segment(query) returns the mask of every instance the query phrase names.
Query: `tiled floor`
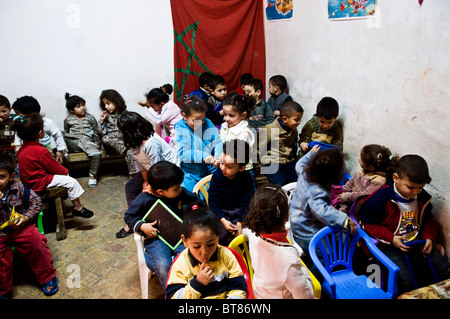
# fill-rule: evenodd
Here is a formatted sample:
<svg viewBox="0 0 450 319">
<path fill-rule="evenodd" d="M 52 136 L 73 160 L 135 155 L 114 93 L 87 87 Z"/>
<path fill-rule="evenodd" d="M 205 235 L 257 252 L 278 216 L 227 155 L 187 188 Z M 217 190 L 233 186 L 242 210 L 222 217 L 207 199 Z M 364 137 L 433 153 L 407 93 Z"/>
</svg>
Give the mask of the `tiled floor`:
<svg viewBox="0 0 450 319">
<path fill-rule="evenodd" d="M 66 212 L 65 223 L 68 238 L 57 242 L 54 230 L 46 230 L 48 245 L 52 253 L 59 283 L 59 292 L 50 297 L 46 297 L 34 281 L 33 275 L 28 272 L 28 268 L 19 260 L 15 260 L 14 271 L 14 285 L 11 298 L 18 299 L 117 299 L 137 299 L 141 298 L 139 275 L 138 270 L 136 245 L 132 235 L 121 239 L 116 239 L 115 234 L 123 225 L 123 216 L 127 207 L 124 192 L 124 186 L 129 177 L 125 174 L 119 175 L 108 173 L 100 177 L 97 187 L 91 188 L 87 187 L 88 177 L 77 178 L 85 190 L 81 198 L 82 203 L 88 208 L 94 211 L 94 215 L 90 220 L 71 216 L 72 205 L 68 198 L 64 203 Z M 149 299 L 164 299 L 164 292 L 157 279 L 154 275 L 149 282 Z M 51 221 L 45 220 L 44 225 L 48 225 L 52 225 Z"/>
</svg>

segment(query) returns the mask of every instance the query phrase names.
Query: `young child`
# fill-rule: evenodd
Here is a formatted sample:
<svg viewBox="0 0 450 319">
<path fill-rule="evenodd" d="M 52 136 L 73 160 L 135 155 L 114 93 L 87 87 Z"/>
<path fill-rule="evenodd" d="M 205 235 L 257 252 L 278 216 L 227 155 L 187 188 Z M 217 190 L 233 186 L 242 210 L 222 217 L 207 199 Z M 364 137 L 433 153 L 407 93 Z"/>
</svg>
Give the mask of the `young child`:
<svg viewBox="0 0 450 319">
<path fill-rule="evenodd" d="M 287 88 L 287 82 L 286 78 L 282 75 L 275 75 L 270 78 L 268 83 L 269 85 L 268 89 L 270 96 L 268 103 L 272 110 L 275 117 L 280 116 L 280 109 L 282 105 L 286 102 L 293 100 L 291 96 L 285 92 Z"/>
<path fill-rule="evenodd" d="M 85 152 L 90 160 L 90 167 L 89 174 L 90 178 L 88 184 L 89 187 L 95 187 L 97 183 L 97 174 L 99 170 L 102 153 L 101 152 L 101 141 L 100 134 L 98 130 L 98 124 L 94 116 L 86 112 L 86 104 L 84 99 L 78 96 L 66 93 L 65 97 L 66 101 L 66 107 L 70 114 L 64 119 L 64 136 L 69 152 Z"/>
<path fill-rule="evenodd" d="M 14 139 L 15 133 L 12 129 L 13 118 L 11 115 L 11 105 L 8 99 L 4 96 L 0 94 L 0 153 L 6 153 L 14 159 L 16 158 L 14 147 Z"/>
<path fill-rule="evenodd" d="M 188 96 L 196 95 L 202 99 L 205 103 L 206 104 L 211 95 L 211 89 L 209 85 L 209 84 L 211 80 L 214 76 L 212 73 L 208 72 L 203 72 L 199 77 L 199 88 L 195 90 L 188 94 Z"/>
<path fill-rule="evenodd" d="M 146 116 L 155 126 L 156 133 L 164 139 L 168 144 L 174 143 L 174 134 L 175 136 L 174 127 L 175 123 L 182 119 L 180 108 L 169 97 L 173 90 L 173 86 L 169 84 L 166 84 L 159 88 L 154 88 L 147 94 L 145 103 L 139 102 L 140 105 L 147 108 Z"/>
<path fill-rule="evenodd" d="M 250 114 L 248 117 L 249 128 L 253 128 L 257 131 L 259 127 L 272 123 L 274 120 L 273 112 L 271 108 L 268 103 L 262 98 L 263 84 L 261 80 L 257 79 L 254 79 L 247 82 L 244 86 L 244 90 L 246 95 L 254 98 L 256 103 L 254 110 Z"/>
<path fill-rule="evenodd" d="M 271 124 L 266 125 L 258 130 L 258 148 L 259 159 L 261 163 L 261 173 L 265 175 L 271 183 L 282 186 L 286 184 L 297 180 L 297 175 L 295 171 L 295 165 L 297 157 L 297 145 L 298 133 L 297 128 L 301 121 L 303 114 L 303 108 L 297 102 L 291 101 L 287 101 L 280 109 L 280 117 L 276 118 Z"/>
<path fill-rule="evenodd" d="M 219 242 L 222 245 L 228 245 L 232 239 L 242 233 L 243 224 L 247 213 L 249 202 L 255 191 L 255 180 L 245 168 L 250 159 L 251 153 L 250 147 L 247 142 L 238 139 L 234 139 L 224 143 L 223 150 L 220 161 L 220 168 L 215 171 L 211 179 L 208 193 L 209 197 L 208 203 L 210 208 L 221 222 Z"/>
<path fill-rule="evenodd" d="M 101 91 L 100 100 L 100 107 L 102 110 L 99 121 L 99 132 L 101 132 L 101 141 L 107 153 L 125 154 L 125 158 L 130 178 L 132 178 L 136 173 L 135 161 L 130 151 L 125 147 L 122 134 L 117 127 L 117 122 L 118 118 L 126 109 L 126 104 L 123 98 L 116 90 L 109 89 Z"/>
<path fill-rule="evenodd" d="M 72 215 L 85 218 L 89 218 L 93 216 L 93 212 L 89 210 L 82 205 L 79 197 L 85 192 L 76 179 L 68 176 L 68 170 L 55 160 L 49 151 L 38 142 L 44 135 L 42 116 L 38 113 L 32 113 L 23 117 L 17 116 L 14 121 L 14 126 L 19 137 L 23 140 L 23 144 L 17 153 L 19 167 L 20 179 L 22 183 L 29 187 L 35 192 L 39 192 L 51 187 L 65 187 L 69 198 L 72 202 L 73 206 Z"/>
<path fill-rule="evenodd" d="M 255 106 L 255 102 L 253 98 L 235 93 L 229 95 L 224 99 L 223 106 L 224 122 L 221 127 L 220 133 L 220 137 L 223 142 L 226 142 L 233 139 L 239 139 L 248 143 L 251 149 L 253 147 L 255 140 L 255 135 L 249 127 L 248 121 L 246 120 L 249 114 L 251 113 Z M 251 159 L 245 168 L 250 171 L 253 177 L 253 167 Z"/>
<path fill-rule="evenodd" d="M 418 285 L 428 285 L 434 281 L 433 276 L 426 277 L 431 271 L 427 260 L 422 254 L 426 254 L 430 256 L 435 271 L 439 281 L 449 278 L 449 263 L 443 256 L 434 249 L 439 227 L 432 214 L 431 196 L 423 189 L 425 185 L 431 182 L 426 161 L 420 155 L 405 155 L 399 159 L 393 178 L 393 184 L 384 187 L 358 202 L 361 227 L 370 235 L 381 243 L 377 246 L 395 263 L 399 266 L 400 270 L 398 281 L 399 294 L 414 289 L 411 274 L 404 255 L 407 251 Z M 405 243 L 420 239 L 427 240 L 423 246 L 406 246 Z"/>
<path fill-rule="evenodd" d="M 243 95 L 245 94 L 245 85 L 246 85 L 255 78 L 254 77 L 251 73 L 243 73 L 240 77 L 239 81 L 239 85 L 236 89 L 236 93 Z"/>
<path fill-rule="evenodd" d="M 345 212 L 348 212 L 351 206 L 360 196 L 369 195 L 383 186 L 392 182 L 392 175 L 394 171 L 395 165 L 398 158 L 396 157 L 391 158 L 391 153 L 389 149 L 383 146 L 375 144 L 370 144 L 363 147 L 360 153 L 359 163 L 362 168 L 354 175 L 342 186 L 333 186 L 332 195 L 332 202 L 333 206 Z"/>
<path fill-rule="evenodd" d="M 303 156 L 309 149 L 308 143 L 312 141 L 321 142 L 338 146 L 343 150 L 343 131 L 341 123 L 337 119 L 339 112 L 339 107 L 338 102 L 333 98 L 329 97 L 325 97 L 317 104 L 316 113 L 303 127 L 300 136 L 300 151 L 299 149 L 300 156 Z"/>
<path fill-rule="evenodd" d="M 179 158 L 175 150 L 168 145 L 159 135 L 155 134 L 152 124 L 139 114 L 135 112 L 124 111 L 119 118 L 117 124 L 120 131 L 122 132 L 125 146 L 131 153 L 135 160 L 135 164 L 137 173 L 134 177 L 127 182 L 125 186 L 125 193 L 128 206 L 148 185 L 148 181 L 147 172 L 152 165 L 162 160 L 170 162 L 179 166 L 180 162 Z M 116 238 L 122 238 L 127 236 L 133 232 L 126 225 L 116 233 Z"/>
<path fill-rule="evenodd" d="M 67 146 L 65 142 L 64 137 L 61 131 L 57 126 L 52 120 L 48 118 L 43 116 L 44 130 L 45 134 L 43 138 L 38 141 L 45 146 L 52 154 L 55 153 L 55 159 L 62 164 L 64 156 L 67 152 Z M 41 107 L 38 101 L 34 97 L 30 96 L 24 96 L 19 98 L 13 103 L 12 107 L 16 115 L 24 116 L 35 112 L 40 113 L 41 111 Z M 18 136 L 16 135 L 14 144 L 16 151 L 20 148 L 22 142 Z M 56 151 L 53 150 L 54 146 L 56 147 Z"/>
<path fill-rule="evenodd" d="M 295 167 L 298 175 L 297 185 L 289 207 L 290 215 L 290 225 L 292 229 L 294 239 L 297 243 L 307 255 L 306 258 L 302 258 L 310 269 L 313 274 L 318 278 L 322 278 L 319 272 L 309 259 L 309 243 L 317 232 L 325 226 L 340 226 L 350 230 L 353 235 L 356 231 L 356 224 L 349 218 L 347 214 L 336 209 L 331 204 L 331 186 L 338 184 L 341 179 L 342 170 L 344 162 L 342 153 L 337 149 L 322 150 L 319 152 L 320 147 L 316 144 L 310 152 L 298 161 Z"/>
<path fill-rule="evenodd" d="M 179 245 L 174 251 L 161 240 L 157 236 L 158 230 L 155 222 L 144 222 L 142 219 L 152 206 L 159 199 L 183 220 L 184 208 L 188 204 L 198 199 L 194 193 L 189 192 L 180 185 L 183 180 L 183 171 L 176 165 L 167 161 L 159 161 L 150 167 L 148 171 L 148 187 L 132 201 L 125 214 L 125 222 L 132 231 L 137 232 L 146 237 L 144 242 L 145 250 L 145 259 L 149 269 L 155 272 L 163 288 L 165 288 L 168 274 L 173 258 L 185 248 L 183 245 Z"/>
<path fill-rule="evenodd" d="M 175 140 L 176 138 L 175 148 L 181 160 L 181 167 L 185 175 L 182 185 L 188 190 L 192 191 L 197 182 L 204 177 L 213 173 L 217 169 L 213 164 L 222 152 L 222 142 L 220 138 L 219 133 L 214 125 L 209 119 L 205 118 L 207 110 L 207 106 L 199 97 L 194 95 L 185 98 L 181 110 L 183 119 L 175 124 Z"/>
<path fill-rule="evenodd" d="M 211 91 L 211 95 L 209 98 L 207 103 L 208 109 L 206 116 L 216 127 L 220 127 L 223 122 L 223 118 L 222 103 L 227 94 L 227 88 L 225 80 L 222 76 L 218 75 L 214 75 L 212 79 L 210 80 L 209 84 Z"/>
<path fill-rule="evenodd" d="M 0 230 L 0 279 L 0 299 L 7 299 L 13 286 L 13 253 L 10 247 L 14 246 L 17 254 L 26 261 L 35 274 L 36 278 L 42 289 L 45 295 L 50 296 L 58 291 L 58 287 L 55 269 L 51 253 L 46 243 L 47 241 L 44 235 L 39 232 L 33 221 L 40 211 L 42 202 L 40 198 L 34 191 L 30 190 L 26 191 L 24 185 L 19 181 L 14 181 L 15 171 L 14 173 L 15 165 L 14 160 L 6 154 L 0 153 L 0 196 L 2 199 L 0 202 L 0 226 L 9 220 L 8 226 Z M 11 215 L 13 212 L 18 214 L 18 218 L 11 220 Z"/>
<path fill-rule="evenodd" d="M 167 283 L 166 294 L 167 298 L 174 299 L 198 299 L 202 298 L 215 299 L 246 299 L 247 295 L 247 285 L 241 268 L 236 258 L 230 250 L 218 244 L 219 234 L 219 229 L 217 220 L 214 214 L 210 211 L 206 205 L 199 203 L 194 203 L 187 208 L 184 215 L 182 240 L 186 248 L 178 257 L 173 264 Z"/>
<path fill-rule="evenodd" d="M 290 244 L 287 239 L 287 232 L 285 225 L 289 218 L 289 206 L 287 196 L 279 185 L 269 184 L 258 189 L 252 198 L 247 216 L 247 227 L 243 231 L 244 236 L 248 238 L 251 261 L 254 273 L 252 282 L 255 295 L 257 299 L 310 299 L 314 298 L 312 282 L 308 269 L 301 264 L 300 257 L 303 251 L 296 243 Z"/>
</svg>

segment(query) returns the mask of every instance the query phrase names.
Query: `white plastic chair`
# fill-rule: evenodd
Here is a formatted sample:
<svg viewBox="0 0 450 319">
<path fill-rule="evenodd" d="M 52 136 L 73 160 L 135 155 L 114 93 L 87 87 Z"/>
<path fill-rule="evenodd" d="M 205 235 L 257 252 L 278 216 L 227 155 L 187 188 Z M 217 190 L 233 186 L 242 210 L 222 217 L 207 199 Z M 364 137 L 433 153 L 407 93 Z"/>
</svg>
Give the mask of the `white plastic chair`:
<svg viewBox="0 0 450 319">
<path fill-rule="evenodd" d="M 134 238 L 137 246 L 138 260 L 139 272 L 141 289 L 142 299 L 148 299 L 148 289 L 149 281 L 152 275 L 152 273 L 148 267 L 147 267 L 144 256 L 144 244 L 143 246 L 144 237 L 138 234 L 139 233 L 134 233 Z"/>
<path fill-rule="evenodd" d="M 282 187 L 283 191 L 285 192 L 288 198 L 288 204 L 290 204 L 292 198 L 296 187 L 297 186 L 297 182 L 292 182 L 283 186 Z M 291 227 L 290 228 L 290 223 L 288 220 L 285 225 L 285 227 L 288 232 L 287 236 L 288 238 L 293 244 L 294 240 Z"/>
</svg>

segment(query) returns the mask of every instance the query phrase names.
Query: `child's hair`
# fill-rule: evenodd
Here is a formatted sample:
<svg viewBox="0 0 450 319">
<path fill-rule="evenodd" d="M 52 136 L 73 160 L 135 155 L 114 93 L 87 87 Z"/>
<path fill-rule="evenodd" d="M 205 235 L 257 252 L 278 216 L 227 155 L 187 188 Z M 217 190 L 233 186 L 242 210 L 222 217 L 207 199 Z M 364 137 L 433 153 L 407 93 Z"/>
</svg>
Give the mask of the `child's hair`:
<svg viewBox="0 0 450 319">
<path fill-rule="evenodd" d="M 9 101 L 5 96 L 1 95 L 0 96 L 0 106 L 6 106 L 7 108 L 11 108 L 11 105 Z"/>
<path fill-rule="evenodd" d="M 289 208 L 288 199 L 285 193 L 279 185 L 273 184 L 268 184 L 257 189 L 250 202 L 246 221 L 247 225 L 255 234 L 260 235 L 263 233 L 268 234 L 278 231 L 283 228 L 289 216 Z"/>
<path fill-rule="evenodd" d="M 286 78 L 282 75 L 273 75 L 269 80 L 272 84 L 272 86 L 276 86 L 283 92 L 286 90 L 287 86 L 287 82 Z"/>
<path fill-rule="evenodd" d="M 209 84 L 210 87 L 212 91 L 213 90 L 219 85 L 226 85 L 226 83 L 224 77 L 220 75 L 215 75 L 210 79 Z"/>
<path fill-rule="evenodd" d="M 283 103 L 280 109 L 280 117 L 281 117 L 285 116 L 289 118 L 289 117 L 293 116 L 294 112 L 301 113 L 305 112 L 304 111 L 304 110 L 300 104 L 294 101 L 288 101 L 284 103 Z"/>
<path fill-rule="evenodd" d="M 179 185 L 183 182 L 184 174 L 180 167 L 171 162 L 162 160 L 154 164 L 149 168 L 147 176 L 149 184 L 153 190 L 166 190 L 175 185 Z"/>
<path fill-rule="evenodd" d="M 254 76 L 250 73 L 243 73 L 240 77 L 240 83 L 241 87 L 243 85 L 249 84 L 250 81 L 254 79 Z"/>
<path fill-rule="evenodd" d="M 249 145 L 246 141 L 239 139 L 233 139 L 228 141 L 224 142 L 223 147 L 223 153 L 232 157 L 235 161 L 237 163 L 241 166 L 245 166 L 249 163 L 251 154 L 251 149 Z"/>
<path fill-rule="evenodd" d="M 66 93 L 65 96 L 66 103 L 66 107 L 68 111 L 73 111 L 75 108 L 76 107 L 81 104 L 81 105 L 85 105 L 86 103 L 84 99 L 76 95 L 71 95 L 68 93 Z"/>
<path fill-rule="evenodd" d="M 344 159 L 341 150 L 335 149 L 328 149 L 326 150 L 320 150 L 310 161 L 307 165 L 305 169 L 306 177 L 307 181 L 311 183 L 316 183 L 326 189 L 331 189 L 331 185 L 339 185 L 342 175 L 343 168 L 344 164 Z"/>
<path fill-rule="evenodd" d="M 112 89 L 107 89 L 109 90 L 104 90 L 101 92 L 100 99 L 100 108 L 105 111 L 105 103 L 103 102 L 103 98 L 111 102 L 116 106 L 115 113 L 120 114 L 122 114 L 126 109 L 126 104 L 123 98 L 117 91 Z"/>
<path fill-rule="evenodd" d="M 43 121 L 42 117 L 39 113 L 35 112 L 35 113 L 28 114 L 23 116 L 16 116 L 13 123 L 12 127 L 17 133 L 18 137 L 25 141 L 37 141 L 39 138 L 39 132 L 44 129 L 43 126 Z"/>
<path fill-rule="evenodd" d="M 391 153 L 389 149 L 383 146 L 376 144 L 370 144 L 363 147 L 361 151 L 361 161 L 367 166 L 374 166 L 374 172 L 386 172 L 386 184 L 390 184 L 392 182 L 392 178 L 398 158 L 397 156 L 391 157 Z"/>
<path fill-rule="evenodd" d="M 406 155 L 401 157 L 398 161 L 396 171 L 400 178 L 407 177 L 411 182 L 419 184 L 427 184 L 431 182 L 431 177 L 429 176 L 429 172 L 427 162 L 421 156 L 417 155 L 409 154 L 411 155 Z"/>
<path fill-rule="evenodd" d="M 330 97 L 323 97 L 319 102 L 316 109 L 316 116 L 319 117 L 323 117 L 328 120 L 335 119 L 338 117 L 339 111 L 339 107 L 338 103 L 334 98 Z"/>
<path fill-rule="evenodd" d="M 212 73 L 208 72 L 203 72 L 199 77 L 199 84 L 202 88 L 206 85 L 210 86 L 209 85 L 210 80 L 212 79 L 214 75 Z"/>
<path fill-rule="evenodd" d="M 193 113 L 205 113 L 206 115 L 207 109 L 208 111 L 207 106 L 203 100 L 196 95 L 186 95 L 183 100 L 181 109 L 181 113 L 183 113 L 188 117 Z"/>
<path fill-rule="evenodd" d="M 219 236 L 220 232 L 219 222 L 216 215 L 212 212 L 204 202 L 199 200 L 188 205 L 185 210 L 183 220 L 183 234 L 185 238 L 190 238 L 193 233 L 197 230 L 204 230 L 209 229 L 215 235 Z"/>
<path fill-rule="evenodd" d="M 16 113 L 17 112 L 18 112 L 22 114 L 29 114 L 37 112 L 38 114 L 41 110 L 41 107 L 39 103 L 34 97 L 30 96 L 24 96 L 19 98 L 13 103 L 12 107 Z"/>
<path fill-rule="evenodd" d="M 253 87 L 255 92 L 257 92 L 259 89 L 262 93 L 263 89 L 263 82 L 259 79 L 253 78 L 255 79 L 250 80 L 245 84 Z"/>
<path fill-rule="evenodd" d="M 0 169 L 6 170 L 10 175 L 14 173 L 15 169 L 15 162 L 13 158 L 6 153 L 0 153 Z"/>
<path fill-rule="evenodd" d="M 169 95 L 173 92 L 173 88 L 171 84 L 164 84 L 163 86 L 156 88 L 151 89 L 149 92 L 146 96 L 147 101 L 150 103 L 158 104 L 163 103 L 167 103 L 170 99 Z"/>
<path fill-rule="evenodd" d="M 123 136 L 124 143 L 127 148 L 133 148 L 141 146 L 142 142 L 148 139 L 154 135 L 154 130 L 152 124 L 139 114 L 135 112 L 124 111 L 119 117 L 117 123 L 118 128 L 122 132 Z"/>
<path fill-rule="evenodd" d="M 223 102 L 223 105 L 228 105 L 232 106 L 234 110 L 238 112 L 240 116 L 241 115 L 245 112 L 247 113 L 247 117 L 250 116 L 251 112 L 254 110 L 256 101 L 253 97 L 244 95 L 241 95 L 237 93 L 233 93 L 231 94 L 226 96 Z"/>
</svg>

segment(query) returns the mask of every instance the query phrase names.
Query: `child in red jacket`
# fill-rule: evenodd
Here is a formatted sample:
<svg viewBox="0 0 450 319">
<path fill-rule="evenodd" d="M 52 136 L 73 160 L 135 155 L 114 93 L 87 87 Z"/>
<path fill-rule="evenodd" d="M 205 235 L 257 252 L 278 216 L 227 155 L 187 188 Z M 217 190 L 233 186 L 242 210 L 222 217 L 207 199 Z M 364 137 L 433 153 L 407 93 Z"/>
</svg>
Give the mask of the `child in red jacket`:
<svg viewBox="0 0 450 319">
<path fill-rule="evenodd" d="M 418 155 L 405 155 L 399 159 L 396 170 L 393 176 L 394 184 L 384 187 L 359 201 L 360 222 L 364 230 L 371 236 L 379 240 L 379 248 L 393 261 L 399 266 L 400 270 L 398 286 L 400 293 L 414 289 L 411 274 L 405 258 L 407 252 L 415 276 L 418 280 L 422 279 L 422 285 L 431 284 L 424 277 L 432 273 L 423 254 L 429 255 L 433 264 L 438 280 L 444 280 L 449 278 L 449 262 L 434 249 L 436 239 L 438 235 L 438 226 L 431 213 L 431 197 L 422 187 L 431 182 L 426 161 Z M 420 239 L 425 240 L 425 244 L 421 246 L 409 246 L 404 244 Z"/>
<path fill-rule="evenodd" d="M 89 218 L 93 216 L 93 212 L 85 208 L 81 203 L 79 197 L 85 192 L 76 179 L 68 176 L 68 170 L 55 160 L 49 151 L 39 143 L 39 139 L 43 137 L 44 132 L 43 127 L 43 121 L 40 113 L 33 113 L 22 117 L 20 116 L 15 117 L 14 126 L 18 136 L 23 140 L 23 144 L 17 153 L 20 179 L 23 183 L 31 188 L 34 192 L 39 192 L 51 187 L 62 187 L 66 188 L 68 196 L 73 204 L 72 214 L 75 216 L 80 216 L 84 218 Z"/>
</svg>

